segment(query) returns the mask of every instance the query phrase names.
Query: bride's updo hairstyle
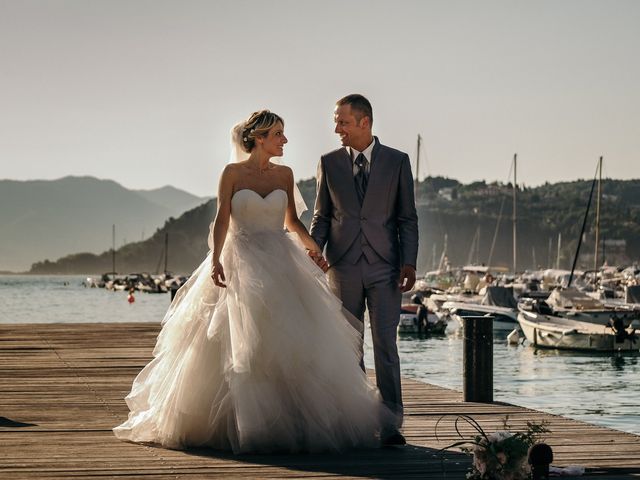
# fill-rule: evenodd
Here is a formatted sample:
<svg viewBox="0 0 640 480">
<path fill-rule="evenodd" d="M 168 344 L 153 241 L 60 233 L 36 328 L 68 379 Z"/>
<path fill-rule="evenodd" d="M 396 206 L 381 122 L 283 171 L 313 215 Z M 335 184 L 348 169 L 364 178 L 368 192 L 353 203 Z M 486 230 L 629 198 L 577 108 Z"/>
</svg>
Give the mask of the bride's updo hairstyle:
<svg viewBox="0 0 640 480">
<path fill-rule="evenodd" d="M 278 115 L 270 111 L 265 109 L 253 113 L 246 121 L 238 123 L 233 129 L 233 140 L 245 153 L 250 153 L 256 145 L 255 139 L 260 136 L 264 137 L 268 134 L 269 130 L 279 122 L 284 126 L 284 120 Z"/>
</svg>

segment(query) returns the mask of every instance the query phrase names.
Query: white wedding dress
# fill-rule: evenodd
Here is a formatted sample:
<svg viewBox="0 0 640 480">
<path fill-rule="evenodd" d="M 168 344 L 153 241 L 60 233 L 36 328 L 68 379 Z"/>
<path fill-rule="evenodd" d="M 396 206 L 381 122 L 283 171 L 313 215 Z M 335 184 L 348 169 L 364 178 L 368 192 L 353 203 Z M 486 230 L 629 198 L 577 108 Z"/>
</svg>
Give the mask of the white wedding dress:
<svg viewBox="0 0 640 480">
<path fill-rule="evenodd" d="M 359 365 L 361 336 L 349 321 L 338 298 L 331 292 L 323 273 L 307 255 L 297 238 L 283 230 L 288 193 L 278 188 L 263 198 L 252 190 L 242 189 L 233 194 L 231 205 L 231 223 L 221 258 L 227 280 L 227 289 L 216 287 L 210 276 L 211 253 L 177 294 L 167 313 L 154 350 L 154 358 L 138 375 L 126 400 L 130 410 L 128 421 L 113 429 L 117 437 L 128 441 L 153 443 L 172 448 L 204 445 L 237 453 L 254 452 L 308 452 L 377 446 L 380 426 L 389 414 Z"/>
</svg>

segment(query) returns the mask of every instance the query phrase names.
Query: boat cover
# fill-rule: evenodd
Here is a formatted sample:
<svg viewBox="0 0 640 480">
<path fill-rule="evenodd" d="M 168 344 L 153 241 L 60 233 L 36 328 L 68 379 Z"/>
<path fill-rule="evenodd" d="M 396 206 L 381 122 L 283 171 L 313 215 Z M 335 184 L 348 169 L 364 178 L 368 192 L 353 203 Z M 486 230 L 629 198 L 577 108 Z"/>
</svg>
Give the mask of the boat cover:
<svg viewBox="0 0 640 480">
<path fill-rule="evenodd" d="M 604 310 L 604 306 L 602 302 L 589 296 L 585 293 L 573 288 L 557 288 L 548 297 L 547 302 L 553 309 L 567 309 L 590 310 Z"/>
<path fill-rule="evenodd" d="M 517 309 L 517 303 L 513 295 L 513 288 L 511 287 L 490 286 L 486 288 L 486 292 L 481 302 L 482 305 L 489 305 Z"/>
<path fill-rule="evenodd" d="M 635 285 L 631 286 L 626 286 L 625 302 L 628 303 L 640 303 L 640 285 Z"/>
</svg>

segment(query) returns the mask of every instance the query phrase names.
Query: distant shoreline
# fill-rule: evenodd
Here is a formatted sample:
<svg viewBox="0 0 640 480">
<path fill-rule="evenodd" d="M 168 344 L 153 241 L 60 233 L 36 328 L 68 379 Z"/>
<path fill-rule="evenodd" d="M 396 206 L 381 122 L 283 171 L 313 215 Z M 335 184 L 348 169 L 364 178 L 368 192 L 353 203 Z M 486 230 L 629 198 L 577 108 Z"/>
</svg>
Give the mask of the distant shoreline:
<svg viewBox="0 0 640 480">
<path fill-rule="evenodd" d="M 102 274 L 81 273 L 77 274 L 63 273 L 48 273 L 44 274 L 42 273 L 22 272 L 0 271 L 0 276 L 59 276 L 76 277 L 101 275 Z"/>
</svg>

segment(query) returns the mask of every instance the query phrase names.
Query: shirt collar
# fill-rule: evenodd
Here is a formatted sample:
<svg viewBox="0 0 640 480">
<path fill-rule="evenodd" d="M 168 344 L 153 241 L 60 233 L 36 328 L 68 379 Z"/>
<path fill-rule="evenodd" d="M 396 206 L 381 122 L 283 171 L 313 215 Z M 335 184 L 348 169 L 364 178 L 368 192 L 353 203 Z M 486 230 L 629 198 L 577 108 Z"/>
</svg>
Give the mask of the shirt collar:
<svg viewBox="0 0 640 480">
<path fill-rule="evenodd" d="M 347 147 L 349 148 L 352 161 L 353 162 L 358 155 L 358 154 L 362 153 L 370 164 L 372 159 L 372 152 L 376 142 L 376 140 L 374 136 L 371 143 L 361 152 L 352 147 Z"/>
</svg>

